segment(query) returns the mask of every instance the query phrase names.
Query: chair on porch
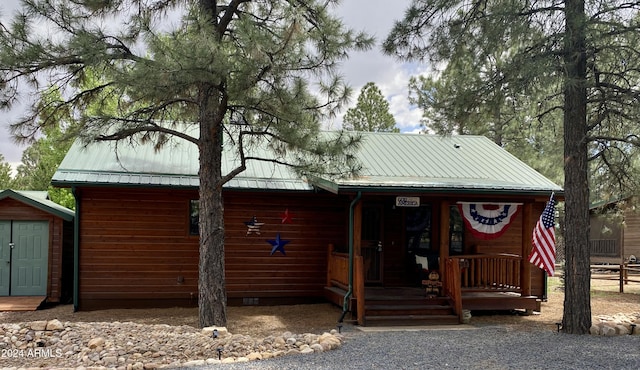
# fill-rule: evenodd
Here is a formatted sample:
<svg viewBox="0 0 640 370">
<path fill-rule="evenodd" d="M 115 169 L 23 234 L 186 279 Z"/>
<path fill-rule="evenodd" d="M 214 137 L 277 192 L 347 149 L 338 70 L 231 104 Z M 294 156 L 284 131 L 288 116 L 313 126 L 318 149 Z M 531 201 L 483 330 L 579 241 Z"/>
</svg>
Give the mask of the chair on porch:
<svg viewBox="0 0 640 370">
<path fill-rule="evenodd" d="M 412 263 L 414 263 L 412 280 L 416 286 L 420 287 L 425 288 L 424 282 L 430 280 L 431 277 L 433 277 L 433 272 L 439 273 L 439 257 L 434 253 L 423 252 L 414 254 Z"/>
</svg>

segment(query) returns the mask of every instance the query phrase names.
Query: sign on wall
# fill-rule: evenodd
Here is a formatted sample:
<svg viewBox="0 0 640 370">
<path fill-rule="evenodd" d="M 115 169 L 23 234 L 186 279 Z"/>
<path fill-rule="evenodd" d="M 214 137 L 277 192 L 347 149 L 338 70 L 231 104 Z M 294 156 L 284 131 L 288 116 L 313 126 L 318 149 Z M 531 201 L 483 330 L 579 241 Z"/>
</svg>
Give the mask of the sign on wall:
<svg viewBox="0 0 640 370">
<path fill-rule="evenodd" d="M 419 207 L 420 205 L 420 198 L 418 197 L 413 197 L 399 196 L 397 197 L 396 198 L 396 206 L 399 207 Z"/>
</svg>

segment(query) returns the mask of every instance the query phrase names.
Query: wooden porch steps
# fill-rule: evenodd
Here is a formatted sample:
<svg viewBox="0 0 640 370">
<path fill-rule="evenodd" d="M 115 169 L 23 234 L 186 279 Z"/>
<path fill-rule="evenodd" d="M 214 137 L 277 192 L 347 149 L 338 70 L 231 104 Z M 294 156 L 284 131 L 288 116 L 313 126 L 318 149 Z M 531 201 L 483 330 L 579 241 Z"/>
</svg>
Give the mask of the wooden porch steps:
<svg viewBox="0 0 640 370">
<path fill-rule="evenodd" d="M 446 315 L 451 313 L 451 306 L 447 305 L 432 305 L 428 304 L 420 305 L 387 305 L 389 304 L 372 305 L 366 304 L 366 313 L 369 315 L 383 316 L 384 315 L 393 315 L 401 312 L 406 315 Z"/>
<path fill-rule="evenodd" d="M 364 322 L 364 326 L 410 326 L 433 325 L 459 324 L 458 316 L 454 314 L 453 308 L 448 297 L 425 297 L 422 289 L 416 288 L 398 288 L 394 289 L 374 288 L 367 288 L 366 292 Z M 341 307 L 346 290 L 336 287 L 325 287 L 325 298 Z M 355 305 L 355 300 L 352 296 L 352 305 Z"/>
<path fill-rule="evenodd" d="M 365 316 L 365 326 L 418 326 L 441 325 L 455 325 L 459 324 L 458 316 L 453 315 L 417 315 L 373 316 Z"/>
<path fill-rule="evenodd" d="M 448 297 L 425 297 L 421 289 L 416 290 L 410 289 L 404 289 L 394 294 L 390 294 L 386 291 L 380 291 L 370 290 L 365 302 L 365 309 L 364 320 L 365 326 L 405 326 L 428 325 L 459 324 L 458 316 L 454 314 L 454 310 Z"/>
</svg>

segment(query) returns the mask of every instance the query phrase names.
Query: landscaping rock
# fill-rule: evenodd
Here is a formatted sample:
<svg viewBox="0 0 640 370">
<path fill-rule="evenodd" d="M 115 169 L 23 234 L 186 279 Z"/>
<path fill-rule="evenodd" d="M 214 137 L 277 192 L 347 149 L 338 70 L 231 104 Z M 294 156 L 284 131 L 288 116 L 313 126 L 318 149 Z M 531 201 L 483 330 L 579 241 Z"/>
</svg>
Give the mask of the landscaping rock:
<svg viewBox="0 0 640 370">
<path fill-rule="evenodd" d="M 37 331 L 43 331 L 46 329 L 47 325 L 47 321 L 43 321 L 45 320 L 41 321 L 37 321 L 31 322 L 30 327 L 32 330 Z"/>
<path fill-rule="evenodd" d="M 50 331 L 63 330 L 64 328 L 63 324 L 59 321 L 60 320 L 55 319 L 48 322 L 47 322 L 45 330 Z"/>
<path fill-rule="evenodd" d="M 627 335 L 631 334 L 635 335 L 639 335 L 640 333 L 636 333 L 639 326 L 633 327 L 636 322 L 640 321 L 640 313 L 635 313 L 631 314 L 600 315 L 594 318 L 592 327 L 590 329 L 590 334 L 595 335 L 611 336 L 620 335 Z"/>
<path fill-rule="evenodd" d="M 129 322 L 62 322 L 55 320 L 6 324 L 0 324 L 0 349 L 12 349 L 21 350 L 20 355 L 9 358 L 3 358 L 0 362 L 3 368 L 73 368 L 77 369 L 102 368 L 116 368 L 126 370 L 139 370 L 253 361 L 285 355 L 320 352 L 340 346 L 343 340 L 342 335 L 337 333 L 311 334 L 295 334 L 288 332 L 281 335 L 259 339 L 237 334 L 233 335 L 224 328 L 218 328 L 218 338 L 212 338 L 213 328 L 198 329 L 190 326 L 146 325 Z"/>
</svg>

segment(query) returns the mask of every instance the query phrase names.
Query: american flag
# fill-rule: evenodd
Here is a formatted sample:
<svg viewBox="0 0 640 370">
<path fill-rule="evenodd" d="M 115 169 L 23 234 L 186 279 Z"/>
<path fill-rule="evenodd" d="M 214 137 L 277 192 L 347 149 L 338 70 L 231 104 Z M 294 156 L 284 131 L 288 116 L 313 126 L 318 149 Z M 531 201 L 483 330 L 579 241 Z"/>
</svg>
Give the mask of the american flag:
<svg viewBox="0 0 640 370">
<path fill-rule="evenodd" d="M 528 259 L 531 263 L 546 271 L 549 276 L 553 276 L 555 268 L 555 258 L 556 254 L 555 247 L 555 233 L 554 229 L 555 207 L 555 201 L 552 195 L 534 229 L 532 240 L 533 247 Z"/>
</svg>

